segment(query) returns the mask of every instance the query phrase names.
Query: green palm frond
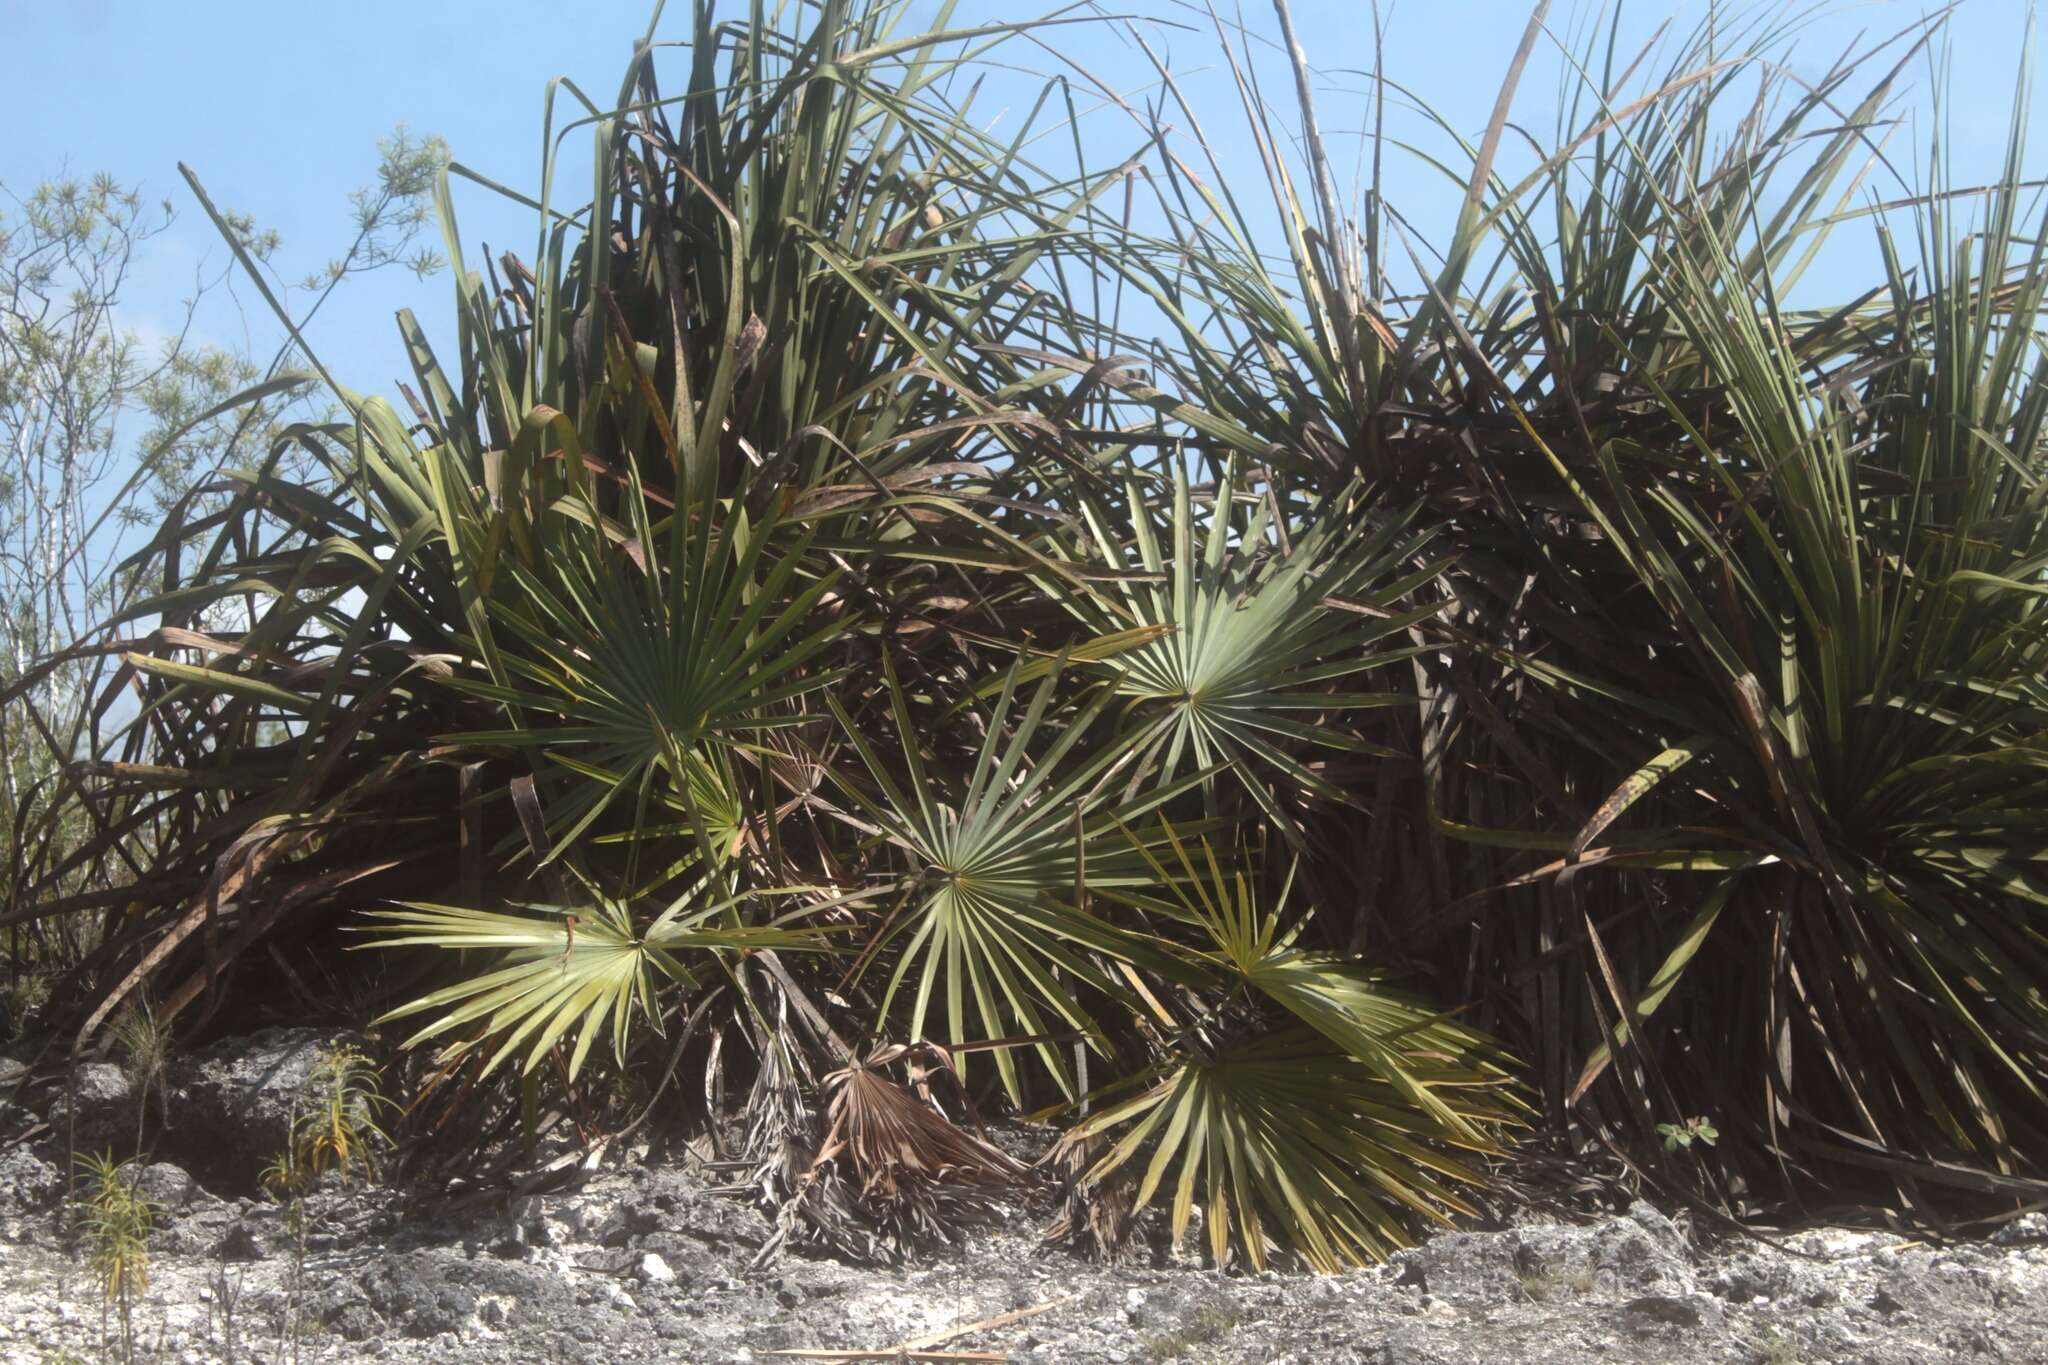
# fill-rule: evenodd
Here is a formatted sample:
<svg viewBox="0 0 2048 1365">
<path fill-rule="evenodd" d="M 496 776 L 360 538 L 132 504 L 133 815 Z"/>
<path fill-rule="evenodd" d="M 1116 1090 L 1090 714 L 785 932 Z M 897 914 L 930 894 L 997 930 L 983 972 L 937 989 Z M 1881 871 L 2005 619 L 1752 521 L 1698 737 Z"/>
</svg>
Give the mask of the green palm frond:
<svg viewBox="0 0 2048 1365">
<path fill-rule="evenodd" d="M 571 844 L 624 793 L 635 802 L 634 829 L 642 828 L 659 777 L 663 804 L 679 806 L 713 838 L 718 824 L 733 823 L 729 781 L 720 779 L 721 751 L 745 744 L 762 731 L 801 719 L 775 708 L 831 682 L 832 670 L 804 668 L 849 624 L 841 618 L 818 624 L 812 614 L 837 577 L 833 571 L 802 578 L 807 538 L 778 539 L 773 521 L 754 524 L 735 506 L 718 527 L 671 528 L 669 555 L 653 560 L 662 538 L 644 518 L 645 501 L 634 500 L 643 517 L 633 540 L 638 557 L 595 530 L 565 533 L 544 566 L 509 565 L 510 586 L 492 605 L 503 634 L 520 641 L 525 651 L 505 657 L 512 686 L 461 678 L 453 685 L 511 709 L 518 728 L 457 735 L 462 744 L 545 750 L 578 776 L 559 806 L 557 850 Z M 696 816 L 699 796 L 713 804 Z"/>
<path fill-rule="evenodd" d="M 1451 1213 L 1473 1213 L 1455 1187 L 1479 1183 L 1479 1175 L 1445 1150 L 1466 1145 L 1461 1133 L 1498 1116 L 1491 1106 L 1452 1097 L 1446 1102 L 1462 1123 L 1452 1129 L 1364 1064 L 1330 1048 L 1324 1038 L 1298 1027 L 1209 1051 L 1191 1051 L 1159 1069 L 1149 1088 L 1079 1124 L 1062 1139 L 1069 1146 L 1115 1133 L 1114 1143 L 1086 1174 L 1096 1184 L 1151 1150 L 1136 1195 L 1137 1208 L 1148 1206 L 1171 1175 L 1171 1228 L 1178 1245 L 1199 1202 L 1214 1263 L 1227 1264 L 1234 1243 L 1253 1269 L 1265 1269 L 1269 1239 L 1293 1248 L 1318 1272 L 1334 1273 L 1378 1261 L 1413 1241 L 1407 1222 L 1414 1215 L 1445 1223 Z M 1429 1017 L 1418 1013 L 1409 1020 L 1420 1055 Z"/>
<path fill-rule="evenodd" d="M 477 1024 L 443 1049 L 448 1060 L 495 1041 L 483 1071 L 488 1073 L 525 1046 L 522 1070 L 530 1072 L 571 1029 L 578 1029 L 568 1067 L 571 1078 L 579 1072 L 600 1032 L 609 1032 L 615 1060 L 622 1064 L 635 1017 L 660 1026 L 655 992 L 664 981 L 690 987 L 698 981 L 684 957 L 713 950 L 816 949 L 824 946 L 821 930 L 733 924 L 734 899 L 703 906 L 685 897 L 642 926 L 624 905 L 602 900 L 574 911 L 538 905 L 517 906 L 521 914 L 425 903 L 368 913 L 380 935 L 362 947 L 480 950 L 493 954 L 501 964 L 418 998 L 384 1015 L 379 1023 L 434 1011 L 439 1016 L 404 1041 L 408 1048 Z"/>
<path fill-rule="evenodd" d="M 1108 891 L 1110 897 L 1171 914 L 1201 928 L 1210 945 L 1196 952 L 1197 961 L 1231 984 L 1253 990 L 1317 1032 L 1458 1142 L 1485 1149 L 1493 1139 L 1467 1116 L 1475 1110 L 1496 1126 L 1511 1110 L 1500 1094 L 1475 1104 L 1453 1103 L 1444 1097 L 1445 1086 L 1498 1091 L 1508 1079 L 1501 1045 L 1387 986 L 1385 975 L 1331 953 L 1306 951 L 1295 945 L 1309 917 L 1284 924 L 1292 874 L 1268 902 L 1241 858 L 1226 866 L 1204 838 L 1198 860 L 1169 821 L 1160 817 L 1160 837 L 1146 844 L 1131 836 L 1133 849 L 1154 869 L 1154 894 L 1135 896 Z M 1173 866 L 1161 860 L 1170 851 Z"/>
<path fill-rule="evenodd" d="M 1457 1153 L 1492 1153 L 1517 1114 L 1499 1044 L 1387 986 L 1381 976 L 1339 957 L 1295 947 L 1306 920 L 1287 926 L 1284 911 L 1293 876 L 1267 901 L 1243 858 L 1224 862 L 1204 838 L 1197 853 L 1163 817 L 1158 839 L 1131 845 L 1155 873 L 1150 888 L 1107 896 L 1195 929 L 1201 940 L 1174 950 L 1203 977 L 1212 1008 L 1183 1027 L 1174 1054 L 1141 1082 L 1147 1088 L 1079 1124 L 1062 1139 L 1071 1148 L 1117 1133 L 1085 1178 L 1098 1184 L 1150 1149 L 1136 1203 L 1146 1206 L 1175 1168 L 1172 1229 L 1178 1243 L 1199 1199 L 1216 1264 L 1226 1262 L 1233 1240 L 1254 1267 L 1263 1269 L 1269 1239 L 1297 1250 L 1314 1269 L 1331 1273 L 1376 1260 L 1409 1241 L 1413 1216 L 1437 1220 L 1468 1209 L 1453 1187 L 1482 1179 Z"/>
<path fill-rule="evenodd" d="M 1157 525 L 1153 502 L 1134 481 L 1126 491 L 1127 530 L 1092 500 L 1085 505 L 1090 532 L 1115 575 L 1114 598 L 1130 620 L 1165 631 L 1104 661 L 1138 719 L 1147 753 L 1158 755 L 1162 777 L 1175 777 L 1190 767 L 1228 767 L 1280 827 L 1293 832 L 1296 824 L 1258 773 L 1272 774 L 1329 800 L 1350 799 L 1303 761 L 1304 749 L 1389 758 L 1397 753 L 1339 726 L 1341 718 L 1360 710 L 1404 704 L 1400 691 L 1344 690 L 1342 683 L 1412 656 L 1412 645 L 1386 646 L 1438 610 L 1434 605 L 1412 606 L 1411 594 L 1445 567 L 1423 559 L 1429 536 L 1409 530 L 1412 515 L 1376 512 L 1356 485 L 1319 504 L 1293 532 L 1274 521 L 1274 499 L 1241 490 L 1234 463 L 1224 467 L 1204 529 L 1199 524 L 1185 465 L 1175 464 L 1167 522 Z M 1104 631 L 1115 623 L 1085 598 L 1073 597 L 1074 606 Z"/>
<path fill-rule="evenodd" d="M 886 1018 L 905 989 L 912 994 L 907 1027 L 912 1042 L 931 1037 L 933 1006 L 941 1006 L 946 1041 L 971 1040 L 970 1009 L 985 1039 L 1008 1037 L 1014 1023 L 1031 1035 L 1049 1034 L 1061 1023 L 1100 1044 L 1095 1023 L 1076 995 L 1077 985 L 1112 992 L 1119 990 L 1095 959 L 1170 962 L 1147 939 L 1058 899 L 1071 896 L 1085 861 L 1087 886 L 1095 891 L 1150 882 L 1151 870 L 1116 831 L 1117 813 L 1141 815 L 1189 789 L 1201 774 L 1158 788 L 1130 805 L 1120 805 L 1111 774 L 1135 758 L 1128 742 L 1108 742 L 1089 752 L 1081 743 L 1113 698 L 1104 688 L 1078 710 L 1061 716 L 1061 729 L 1043 752 L 1032 752 L 1062 682 L 1058 667 L 1040 681 L 1021 717 L 1011 723 L 1020 666 L 1007 675 L 965 784 L 949 784 L 923 760 L 916 722 L 892 667 L 885 676 L 904 759 L 899 767 L 886 762 L 834 698 L 827 698 L 876 785 L 875 794 L 848 784 L 849 797 L 914 864 L 887 935 L 904 940 L 879 1009 Z M 1007 1087 L 1018 1094 L 1015 1062 L 1003 1049 L 996 1058 Z M 1037 1052 L 1065 1086 L 1065 1064 L 1051 1047 L 1041 1044 Z"/>
<path fill-rule="evenodd" d="M 600 846 L 628 846 L 672 840 L 684 843 L 683 855 L 673 864 L 648 871 L 657 886 L 695 864 L 699 847 L 689 846 L 701 835 L 712 851 L 714 865 L 738 854 L 746 835 L 747 817 L 727 750 L 714 747 L 681 754 L 687 796 L 666 781 L 657 785 L 653 795 L 665 820 L 649 815 L 641 826 L 592 837 L 590 843 Z M 585 764 L 559 751 L 550 751 L 549 758 L 554 763 L 604 788 L 616 787 L 622 780 L 621 773 Z"/>
</svg>

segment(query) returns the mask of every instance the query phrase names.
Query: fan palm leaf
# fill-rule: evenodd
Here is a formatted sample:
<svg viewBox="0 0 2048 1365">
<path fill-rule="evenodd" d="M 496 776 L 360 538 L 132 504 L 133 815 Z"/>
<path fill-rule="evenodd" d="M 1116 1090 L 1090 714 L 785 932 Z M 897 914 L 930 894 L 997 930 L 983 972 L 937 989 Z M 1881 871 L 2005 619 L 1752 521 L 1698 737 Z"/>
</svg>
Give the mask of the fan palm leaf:
<svg viewBox="0 0 2048 1365">
<path fill-rule="evenodd" d="M 1152 872 L 1117 833 L 1117 813 L 1147 812 L 1191 788 L 1201 774 L 1159 788 L 1126 806 L 1110 776 L 1136 757 L 1129 743 L 1110 742 L 1088 754 L 1081 743 L 1113 698 L 1104 688 L 1071 715 L 1043 752 L 1032 752 L 1063 679 L 1057 667 L 1040 681 L 1022 715 L 1012 723 L 1020 666 L 1008 671 L 965 785 L 948 784 L 925 763 L 905 692 L 890 667 L 885 678 L 902 750 L 902 764 L 888 764 L 834 697 L 827 697 L 875 785 L 875 793 L 847 783 L 848 796 L 914 864 L 903 889 L 903 908 L 884 932 L 902 943 L 879 1008 L 886 1019 L 902 994 L 910 997 L 907 1030 L 913 1042 L 932 1036 L 934 1005 L 942 1009 L 943 1040 L 962 1044 L 974 1037 L 1004 1039 L 1018 1023 L 1027 1035 L 1048 1035 L 1061 1023 L 1101 1046 L 1096 1025 L 1075 991 L 1080 986 L 1113 993 L 1120 989 L 1096 960 L 1169 962 L 1143 937 L 1058 900 L 1083 880 L 1094 891 L 1149 882 Z M 1037 1053 L 1063 1085 L 1070 1084 L 1064 1064 L 1052 1047 L 1040 1042 Z M 1002 1049 L 995 1061 L 1013 1095 L 1020 1094 L 1014 1060 Z"/>
<path fill-rule="evenodd" d="M 1106 895 L 1198 930 L 1196 943 L 1173 942 L 1185 965 L 1208 980 L 1204 997 L 1221 1005 L 1180 1028 L 1175 1053 L 1138 1082 L 1147 1088 L 1075 1126 L 1062 1140 L 1070 1148 L 1119 1132 L 1085 1177 L 1098 1184 L 1152 1148 L 1135 1202 L 1147 1206 L 1177 1166 L 1171 1228 L 1178 1243 L 1200 1199 L 1214 1262 L 1224 1264 L 1234 1241 L 1255 1268 L 1264 1268 L 1269 1234 L 1327 1274 L 1376 1260 L 1408 1242 L 1408 1219 L 1471 1211 L 1453 1188 L 1482 1180 L 1455 1152 L 1492 1153 L 1515 1112 L 1499 1044 L 1389 987 L 1383 977 L 1332 954 L 1303 951 L 1294 945 L 1307 921 L 1284 922 L 1292 875 L 1268 901 L 1243 859 L 1221 860 L 1205 838 L 1196 854 L 1163 817 L 1158 838 L 1131 846 L 1155 871 L 1150 889 Z"/>
<path fill-rule="evenodd" d="M 1387 646 L 1439 610 L 1435 604 L 1413 605 L 1412 594 L 1446 567 L 1423 559 L 1429 535 L 1409 531 L 1411 516 L 1369 512 L 1357 486 L 1313 506 L 1294 531 L 1278 524 L 1272 512 L 1278 498 L 1246 494 L 1231 462 L 1216 483 L 1206 527 L 1200 527 L 1185 465 L 1173 467 L 1171 501 L 1164 527 L 1137 482 L 1127 485 L 1127 528 L 1093 500 L 1085 504 L 1089 528 L 1113 578 L 1105 593 L 1129 620 L 1160 631 L 1157 637 L 1119 651 L 1103 663 L 1136 718 L 1140 743 L 1158 759 L 1161 779 L 1175 778 L 1193 766 L 1233 773 L 1282 830 L 1296 832 L 1296 823 L 1261 775 L 1275 776 L 1326 799 L 1350 799 L 1304 761 L 1304 750 L 1394 758 L 1397 752 L 1337 726 L 1336 718 L 1358 710 L 1402 705 L 1399 691 L 1344 690 L 1342 683 L 1413 656 L 1416 645 Z M 1099 629 L 1111 630 L 1117 622 L 1087 597 L 1070 593 L 1067 600 Z"/>
<path fill-rule="evenodd" d="M 820 930 L 738 924 L 732 914 L 739 899 L 703 904 L 693 897 L 678 900 L 645 924 L 637 924 L 628 906 L 603 899 L 576 909 L 524 904 L 505 911 L 420 903 L 367 913 L 379 936 L 362 945 L 367 948 L 437 948 L 490 953 L 500 964 L 417 998 L 383 1015 L 379 1023 L 431 1012 L 438 1016 L 404 1041 L 409 1048 L 467 1029 L 443 1049 L 444 1061 L 496 1043 L 482 1069 L 487 1074 L 525 1048 L 521 1071 L 531 1072 L 572 1029 L 576 1031 L 567 1074 L 577 1076 L 598 1036 L 608 1033 L 616 1062 L 623 1065 L 635 1018 L 657 1026 L 662 1014 L 654 996 L 664 981 L 688 988 L 699 984 L 686 957 L 715 950 L 816 949 L 824 946 Z"/>
<path fill-rule="evenodd" d="M 1366 1065 L 1336 1050 L 1310 1029 L 1293 1028 L 1209 1051 L 1192 1051 L 1161 1067 L 1140 1095 L 1108 1107 L 1072 1128 L 1062 1140 L 1067 1146 L 1114 1134 L 1114 1141 L 1086 1175 L 1097 1184 L 1149 1151 L 1135 1206 L 1147 1207 L 1172 1175 L 1171 1227 L 1176 1244 L 1183 1240 L 1197 1204 L 1202 1208 L 1212 1261 L 1227 1264 L 1234 1244 L 1254 1269 L 1266 1269 L 1269 1239 L 1291 1246 L 1318 1272 L 1334 1273 L 1378 1261 L 1411 1242 L 1410 1216 L 1447 1223 L 1449 1213 L 1474 1213 L 1456 1187 L 1479 1183 L 1479 1174 L 1444 1152 L 1457 1137 Z M 1482 1123 L 1490 1111 L 1475 1104 L 1462 1117 Z M 1417 1011 L 1409 1025 L 1425 1029 L 1429 1016 Z"/>
<path fill-rule="evenodd" d="M 731 846 L 730 782 L 720 777 L 721 751 L 748 744 L 763 730 L 802 722 L 802 715 L 776 708 L 831 682 L 832 670 L 804 668 L 848 627 L 844 619 L 815 620 L 816 606 L 833 586 L 835 571 L 801 577 L 808 541 L 798 535 L 778 545 L 774 522 L 751 525 L 740 508 L 729 508 L 723 526 L 674 530 L 671 554 L 659 558 L 649 547 L 662 542 L 636 497 L 638 557 L 593 528 L 568 531 L 545 566 L 508 565 L 506 586 L 491 606 L 503 634 L 524 647 L 503 660 L 511 685 L 459 678 L 453 686 L 506 706 L 517 727 L 450 737 L 466 746 L 542 750 L 575 774 L 558 814 L 557 857 L 598 820 L 622 793 L 634 801 L 633 828 L 641 831 L 656 793 L 664 804 L 682 807 L 708 847 Z M 701 797 L 712 803 L 701 815 L 693 814 Z"/>
</svg>

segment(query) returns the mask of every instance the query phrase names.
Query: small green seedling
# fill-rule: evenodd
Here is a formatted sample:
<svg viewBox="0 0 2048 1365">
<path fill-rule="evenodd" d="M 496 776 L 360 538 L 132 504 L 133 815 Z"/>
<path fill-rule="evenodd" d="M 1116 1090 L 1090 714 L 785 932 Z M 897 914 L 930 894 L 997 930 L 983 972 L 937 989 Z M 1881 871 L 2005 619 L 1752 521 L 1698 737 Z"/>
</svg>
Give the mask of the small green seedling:
<svg viewBox="0 0 2048 1365">
<path fill-rule="evenodd" d="M 135 1298 L 147 1290 L 148 1262 L 147 1240 L 154 1223 L 155 1204 L 137 1189 L 127 1163 L 115 1161 L 109 1152 L 97 1156 L 81 1155 L 76 1161 L 85 1185 L 80 1196 L 81 1226 L 89 1248 L 91 1267 L 102 1292 L 103 1314 L 109 1306 L 117 1312 L 121 1330 L 121 1360 L 133 1359 L 132 1315 Z"/>
<path fill-rule="evenodd" d="M 1690 1148 L 1696 1139 L 1709 1146 L 1714 1146 L 1718 1138 L 1718 1132 L 1705 1117 L 1692 1117 L 1680 1123 L 1659 1123 L 1656 1131 L 1662 1136 L 1666 1152 L 1672 1152 Z"/>
<path fill-rule="evenodd" d="M 290 1143 L 262 1177 L 265 1184 L 280 1195 L 314 1185 L 330 1166 L 345 1182 L 354 1171 L 374 1180 L 378 1153 L 389 1145 L 389 1137 L 378 1121 L 379 1113 L 397 1108 L 381 1091 L 376 1067 L 368 1055 L 350 1045 L 323 1051 L 306 1079 L 295 1107 Z"/>
</svg>

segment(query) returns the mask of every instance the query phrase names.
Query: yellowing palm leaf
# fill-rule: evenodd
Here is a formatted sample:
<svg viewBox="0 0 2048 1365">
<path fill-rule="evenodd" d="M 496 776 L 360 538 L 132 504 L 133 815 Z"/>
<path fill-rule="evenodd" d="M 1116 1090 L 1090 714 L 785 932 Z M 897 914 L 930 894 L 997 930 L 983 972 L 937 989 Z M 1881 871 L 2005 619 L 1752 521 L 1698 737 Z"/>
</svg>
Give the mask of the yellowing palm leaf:
<svg viewBox="0 0 2048 1365">
<path fill-rule="evenodd" d="M 1222 1266 L 1235 1243 L 1254 1269 L 1265 1269 L 1268 1237 L 1292 1245 L 1317 1272 L 1333 1273 L 1382 1259 L 1394 1249 L 1411 1244 L 1407 1214 L 1445 1222 L 1449 1212 L 1472 1213 L 1453 1187 L 1478 1182 L 1478 1175 L 1443 1149 L 1463 1145 L 1457 1132 L 1358 1061 L 1335 1052 L 1315 1033 L 1298 1027 L 1207 1054 L 1192 1051 L 1159 1070 L 1156 1084 L 1078 1125 L 1062 1139 L 1068 1146 L 1124 1129 L 1085 1177 L 1098 1183 L 1154 1145 L 1135 1198 L 1138 1208 L 1147 1207 L 1173 1172 L 1172 1230 L 1177 1245 L 1185 1236 L 1197 1199 L 1202 1203 L 1212 1259 Z M 1484 1095 L 1468 1095 L 1451 1103 L 1463 1130 L 1498 1119 L 1498 1108 Z"/>
<path fill-rule="evenodd" d="M 379 1023 L 439 1010 L 439 1017 L 404 1041 L 409 1048 L 476 1023 L 482 1026 L 453 1041 L 444 1054 L 451 1059 L 495 1038 L 498 1046 L 484 1066 L 487 1074 L 524 1046 L 523 1071 L 530 1071 L 572 1029 L 578 1030 L 568 1070 L 577 1075 L 599 1033 L 609 1030 L 615 1058 L 622 1062 L 635 1010 L 659 1025 L 653 998 L 660 977 L 687 986 L 696 980 L 681 956 L 693 950 L 821 947 L 821 930 L 731 924 L 732 901 L 692 907 L 680 900 L 645 927 L 636 927 L 626 907 L 606 901 L 571 913 L 558 907 L 520 906 L 518 914 L 424 903 L 369 913 L 384 935 L 362 946 L 415 948 L 424 946 L 500 952 L 502 965 L 416 999 L 383 1015 Z"/>
</svg>

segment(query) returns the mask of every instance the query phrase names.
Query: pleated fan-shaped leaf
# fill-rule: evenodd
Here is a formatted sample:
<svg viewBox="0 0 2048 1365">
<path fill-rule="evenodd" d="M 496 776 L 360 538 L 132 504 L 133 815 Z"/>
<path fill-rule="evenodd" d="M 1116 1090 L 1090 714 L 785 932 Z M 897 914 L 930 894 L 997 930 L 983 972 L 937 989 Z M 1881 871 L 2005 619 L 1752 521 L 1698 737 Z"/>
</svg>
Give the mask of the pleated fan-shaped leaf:
<svg viewBox="0 0 2048 1365">
<path fill-rule="evenodd" d="M 1355 712 L 1403 704 L 1399 691 L 1346 688 L 1351 679 L 1405 660 L 1416 651 L 1404 632 L 1439 609 L 1433 604 L 1415 605 L 1409 597 L 1444 568 L 1424 558 L 1428 535 L 1411 530 L 1409 517 L 1368 510 L 1362 489 L 1350 488 L 1321 505 L 1305 524 L 1288 531 L 1271 519 L 1271 500 L 1242 488 L 1234 465 L 1225 466 L 1203 527 L 1184 466 L 1176 465 L 1164 527 L 1155 522 L 1155 502 L 1135 483 L 1126 490 L 1127 527 L 1094 502 L 1087 504 L 1091 534 L 1116 577 L 1109 592 L 1131 622 L 1164 629 L 1158 637 L 1118 652 L 1104 663 L 1132 708 L 1148 755 L 1158 755 L 1162 777 L 1173 778 L 1193 767 L 1223 767 L 1236 776 L 1275 822 L 1290 832 L 1296 825 L 1265 779 L 1274 777 L 1323 799 L 1350 799 L 1309 765 L 1315 751 L 1373 757 L 1396 755 L 1348 728 Z M 1108 614 L 1077 595 L 1074 606 L 1105 631 L 1115 624 Z"/>
<path fill-rule="evenodd" d="M 1081 745 L 1113 698 L 1105 691 L 1063 719 L 1058 735 L 1038 753 L 1032 750 L 1063 680 L 1057 668 L 1040 681 L 1022 715 L 1012 722 L 1020 667 L 1008 673 L 965 783 L 948 781 L 925 761 L 907 699 L 892 672 L 886 680 L 901 745 L 901 764 L 887 763 L 834 698 L 828 698 L 875 786 L 873 793 L 848 785 L 854 802 L 915 865 L 886 933 L 898 954 L 879 1009 L 885 1020 L 905 1001 L 904 1025 L 913 1042 L 938 1034 L 951 1043 L 1078 1030 L 1098 1047 L 1097 1028 L 1078 990 L 1118 992 L 1102 961 L 1173 962 L 1145 937 L 1069 903 L 1081 873 L 1092 890 L 1149 882 L 1152 872 L 1117 830 L 1118 814 L 1140 814 L 1190 789 L 1200 773 L 1125 805 L 1112 771 L 1136 757 L 1128 741 L 1106 741 L 1091 752 Z M 1007 1049 L 997 1051 L 996 1063 L 1012 1093 L 1018 1093 L 1016 1065 Z M 1037 1053 L 1064 1085 L 1067 1067 L 1053 1048 L 1039 1043 Z"/>
<path fill-rule="evenodd" d="M 1480 1183 L 1480 1173 L 1455 1155 L 1455 1149 L 1492 1150 L 1463 1136 L 1468 1127 L 1499 1117 L 1493 1105 L 1450 1091 L 1446 1103 L 1460 1123 L 1445 1124 L 1371 1067 L 1334 1049 L 1316 1032 L 1297 1027 L 1207 1050 L 1191 1050 L 1159 1068 L 1139 1095 L 1104 1108 L 1069 1131 L 1062 1141 L 1071 1146 L 1102 1137 L 1112 1145 L 1087 1171 L 1086 1180 L 1097 1184 L 1130 1164 L 1144 1162 L 1135 1205 L 1148 1207 L 1163 1188 L 1171 1188 L 1171 1227 L 1176 1244 L 1182 1241 L 1199 1204 L 1213 1262 L 1226 1265 L 1234 1247 L 1254 1270 L 1267 1268 L 1269 1241 L 1291 1247 L 1318 1272 L 1334 1273 L 1377 1262 L 1412 1241 L 1411 1218 L 1440 1222 L 1475 1211 L 1457 1190 Z M 1411 1047 L 1424 1056 L 1436 1045 L 1427 1011 L 1410 1010 L 1402 1021 Z"/>
<path fill-rule="evenodd" d="M 656 991 L 665 983 L 694 987 L 698 980 L 687 958 L 713 950 L 814 949 L 824 946 L 819 930 L 732 923 L 733 901 L 700 906 L 685 898 L 641 926 L 626 906 L 601 900 L 577 909 L 526 904 L 499 911 L 426 903 L 367 913 L 377 935 L 364 948 L 437 948 L 489 952 L 499 964 L 391 1010 L 378 1023 L 434 1012 L 437 1018 L 404 1040 L 408 1048 L 453 1034 L 442 1054 L 449 1061 L 476 1048 L 491 1047 L 486 1074 L 523 1051 L 520 1070 L 530 1072 L 557 1044 L 574 1035 L 568 1075 L 577 1075 L 597 1038 L 608 1034 L 616 1061 L 622 1064 L 635 1020 L 659 1025 Z"/>
<path fill-rule="evenodd" d="M 502 633 L 525 647 L 505 660 L 510 686 L 463 678 L 454 684 L 473 695 L 502 703 L 522 724 L 512 730 L 470 731 L 457 737 L 463 744 L 545 750 L 576 775 L 556 813 L 556 847 L 565 849 L 623 795 L 632 803 L 634 830 L 642 829 L 654 800 L 689 814 L 703 797 L 712 807 L 687 819 L 711 841 L 723 825 L 730 842 L 730 784 L 719 778 L 716 749 L 746 745 L 766 729 L 796 723 L 791 713 L 776 707 L 829 683 L 832 670 L 805 667 L 847 628 L 844 619 L 814 620 L 814 609 L 835 581 L 831 571 L 800 577 L 807 547 L 803 535 L 779 536 L 773 521 L 753 525 L 733 507 L 720 526 L 660 533 L 643 517 L 636 533 L 637 559 L 595 530 L 568 533 L 544 566 L 511 565 L 493 612 Z"/>
</svg>

